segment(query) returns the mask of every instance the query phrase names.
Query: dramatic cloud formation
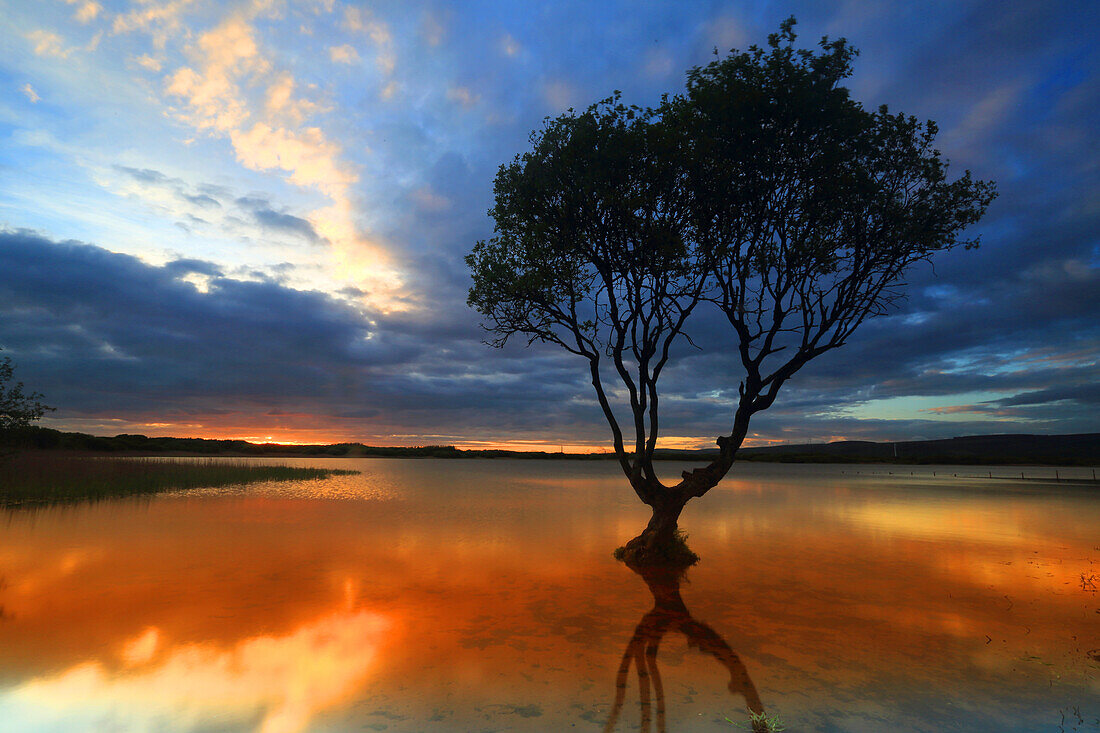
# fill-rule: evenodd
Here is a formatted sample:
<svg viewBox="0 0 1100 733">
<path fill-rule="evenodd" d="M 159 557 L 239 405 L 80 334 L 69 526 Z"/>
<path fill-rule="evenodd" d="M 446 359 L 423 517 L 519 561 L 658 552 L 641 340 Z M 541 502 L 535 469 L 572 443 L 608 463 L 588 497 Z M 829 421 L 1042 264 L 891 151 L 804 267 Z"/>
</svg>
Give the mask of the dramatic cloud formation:
<svg viewBox="0 0 1100 733">
<path fill-rule="evenodd" d="M 567 106 L 584 106 L 619 88 L 631 103 L 646 104 L 681 88 L 684 70 L 732 47 L 760 43 L 792 11 L 803 39 L 845 35 L 862 51 L 851 86 L 857 98 L 940 122 L 940 147 L 956 172 L 996 181 L 1001 195 L 979 227 L 981 249 L 954 252 L 912 273 L 908 300 L 892 315 L 869 322 L 847 346 L 807 366 L 753 425 L 756 441 L 944 437 L 975 432 L 1096 432 L 1100 343 L 1100 146 L 1094 121 L 1100 114 L 1100 58 L 1095 31 L 1100 10 L 1072 4 L 964 2 L 930 8 L 904 4 L 798 3 L 780 10 L 763 5 L 585 3 L 485 4 L 443 12 L 427 2 L 366 7 L 337 1 L 287 5 L 251 0 L 212 6 L 178 0 L 124 4 L 73 0 L 59 5 L 18 4 L 6 20 L 18 53 L 0 63 L 5 89 L 4 177 L 0 180 L 0 344 L 17 364 L 20 377 L 59 408 L 48 424 L 97 432 L 409 443 L 604 445 L 607 434 L 579 363 L 548 348 L 490 350 L 465 299 L 468 278 L 462 258 L 476 240 L 491 235 L 492 178 L 498 165 L 526 149 L 528 132 Z M 666 377 L 663 424 L 669 445 L 707 445 L 727 427 L 740 373 L 720 319 L 704 312 L 690 333 L 705 350 L 684 349 Z"/>
</svg>

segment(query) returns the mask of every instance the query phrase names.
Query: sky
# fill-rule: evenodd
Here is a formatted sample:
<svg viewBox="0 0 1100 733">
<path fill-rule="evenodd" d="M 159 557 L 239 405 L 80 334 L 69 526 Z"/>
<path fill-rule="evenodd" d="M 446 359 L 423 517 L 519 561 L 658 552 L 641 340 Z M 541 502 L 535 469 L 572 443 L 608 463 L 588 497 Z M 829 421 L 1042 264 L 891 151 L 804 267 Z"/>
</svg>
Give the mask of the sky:
<svg viewBox="0 0 1100 733">
<path fill-rule="evenodd" d="M 465 305 L 470 278 L 462 257 L 491 234 L 492 179 L 498 167 L 529 148 L 528 136 L 544 119 L 622 91 L 624 102 L 646 105 L 683 89 L 685 70 L 767 38 L 789 14 L 797 17 L 800 44 L 842 35 L 861 52 L 848 85 L 857 100 L 939 122 L 938 145 L 954 172 L 996 182 L 1000 196 L 970 233 L 982 239 L 979 250 L 950 252 L 909 273 L 908 300 L 868 323 L 844 347 L 814 360 L 787 384 L 773 408 L 754 417 L 748 444 L 840 440 L 910 440 L 993 433 L 1100 432 L 1100 5 L 1088 2 L 862 2 L 505 2 L 214 0 L 0 0 L 0 345 L 22 381 L 55 408 L 42 425 L 102 435 L 125 433 L 298 442 L 604 449 L 611 439 L 579 359 L 548 346 L 489 348 L 477 314 Z M 731 426 L 739 373 L 732 339 L 708 336 L 701 349 L 688 351 L 662 377 L 662 446 L 708 447 Z"/>
</svg>

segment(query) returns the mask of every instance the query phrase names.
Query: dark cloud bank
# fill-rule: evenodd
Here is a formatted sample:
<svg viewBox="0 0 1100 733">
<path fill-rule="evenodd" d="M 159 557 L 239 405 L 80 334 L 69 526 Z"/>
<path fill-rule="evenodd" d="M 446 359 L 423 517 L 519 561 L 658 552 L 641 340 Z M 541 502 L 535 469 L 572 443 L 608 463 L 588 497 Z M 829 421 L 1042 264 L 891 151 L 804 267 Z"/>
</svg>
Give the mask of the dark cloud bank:
<svg viewBox="0 0 1100 733">
<path fill-rule="evenodd" d="M 603 440 L 604 432 L 578 362 L 550 350 L 511 348 L 496 352 L 482 345 L 472 314 L 459 313 L 451 328 L 441 329 L 430 313 L 385 317 L 318 292 L 296 291 L 273 280 L 245 281 L 225 276 L 215 264 L 181 259 L 159 267 L 85 243 L 52 241 L 30 232 L 0 232 L 0 298 L 5 304 L 0 341 L 17 362 L 21 378 L 61 408 L 57 419 L 104 416 L 148 422 L 263 423 L 310 425 L 330 433 L 397 442 L 418 442 L 415 436 L 485 439 Z M 796 439 L 833 435 L 904 438 L 1005 431 L 1080 432 L 1097 430 L 1096 357 L 1100 350 L 1096 324 L 1098 271 L 1062 267 L 1036 278 L 1033 268 L 973 290 L 962 300 L 918 290 L 905 312 L 868 324 L 860 340 L 808 367 L 755 427 L 763 435 Z M 736 384 L 733 356 L 726 350 L 689 351 L 668 376 L 665 421 L 668 435 L 710 435 L 725 429 Z M 869 399 L 1003 391 L 1004 397 L 927 413 L 930 420 L 857 419 L 844 412 Z M 696 340 L 717 343 L 707 327 L 702 323 Z M 946 413 L 956 419 L 951 424 L 932 420 Z"/>
</svg>

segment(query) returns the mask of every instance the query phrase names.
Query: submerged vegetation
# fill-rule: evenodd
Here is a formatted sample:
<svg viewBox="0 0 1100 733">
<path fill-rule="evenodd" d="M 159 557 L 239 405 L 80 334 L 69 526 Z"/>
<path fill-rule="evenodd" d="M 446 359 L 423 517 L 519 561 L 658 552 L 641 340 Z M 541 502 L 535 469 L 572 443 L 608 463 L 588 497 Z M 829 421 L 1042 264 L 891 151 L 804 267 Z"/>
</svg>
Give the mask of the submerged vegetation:
<svg viewBox="0 0 1100 733">
<path fill-rule="evenodd" d="M 732 720 L 728 717 L 725 718 L 726 721 L 743 728 L 747 728 L 754 733 L 778 733 L 787 730 L 778 714 L 773 715 L 769 715 L 762 711 L 760 712 L 750 712 L 750 717 L 748 726 Z"/>
<path fill-rule="evenodd" d="M 0 461 L 0 505 L 14 505 L 73 501 L 145 494 L 174 489 L 208 488 L 263 481 L 302 480 L 325 478 L 329 476 L 355 474 L 359 471 L 277 465 L 263 465 L 241 460 L 211 459 L 169 459 L 77 456 L 40 452 L 26 452 Z"/>
<path fill-rule="evenodd" d="M 688 534 L 677 527 L 670 537 L 644 550 L 636 546 L 627 545 L 618 547 L 613 553 L 614 558 L 625 563 L 629 566 L 642 565 L 655 565 L 667 567 L 679 567 L 681 572 L 699 562 L 699 557 L 687 544 Z"/>
</svg>

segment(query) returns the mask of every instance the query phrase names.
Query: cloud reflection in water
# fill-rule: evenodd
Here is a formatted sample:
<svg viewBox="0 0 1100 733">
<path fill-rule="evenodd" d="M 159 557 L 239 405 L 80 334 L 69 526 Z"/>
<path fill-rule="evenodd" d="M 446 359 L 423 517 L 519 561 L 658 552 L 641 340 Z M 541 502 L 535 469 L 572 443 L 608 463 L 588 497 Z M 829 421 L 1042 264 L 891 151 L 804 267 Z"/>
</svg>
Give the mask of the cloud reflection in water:
<svg viewBox="0 0 1100 733">
<path fill-rule="evenodd" d="M 252 636 L 226 648 L 210 643 L 194 643 L 172 646 L 155 626 L 147 629 L 124 646 L 116 660 L 96 660 L 79 663 L 55 675 L 32 679 L 0 695 L 0 715 L 18 730 L 107 730 L 147 731 L 200 729 L 229 720 L 243 721 L 259 716 L 258 733 L 296 733 L 307 729 L 315 715 L 339 703 L 361 689 L 394 627 L 392 619 L 370 611 L 349 609 L 325 615 L 282 636 Z"/>
</svg>

